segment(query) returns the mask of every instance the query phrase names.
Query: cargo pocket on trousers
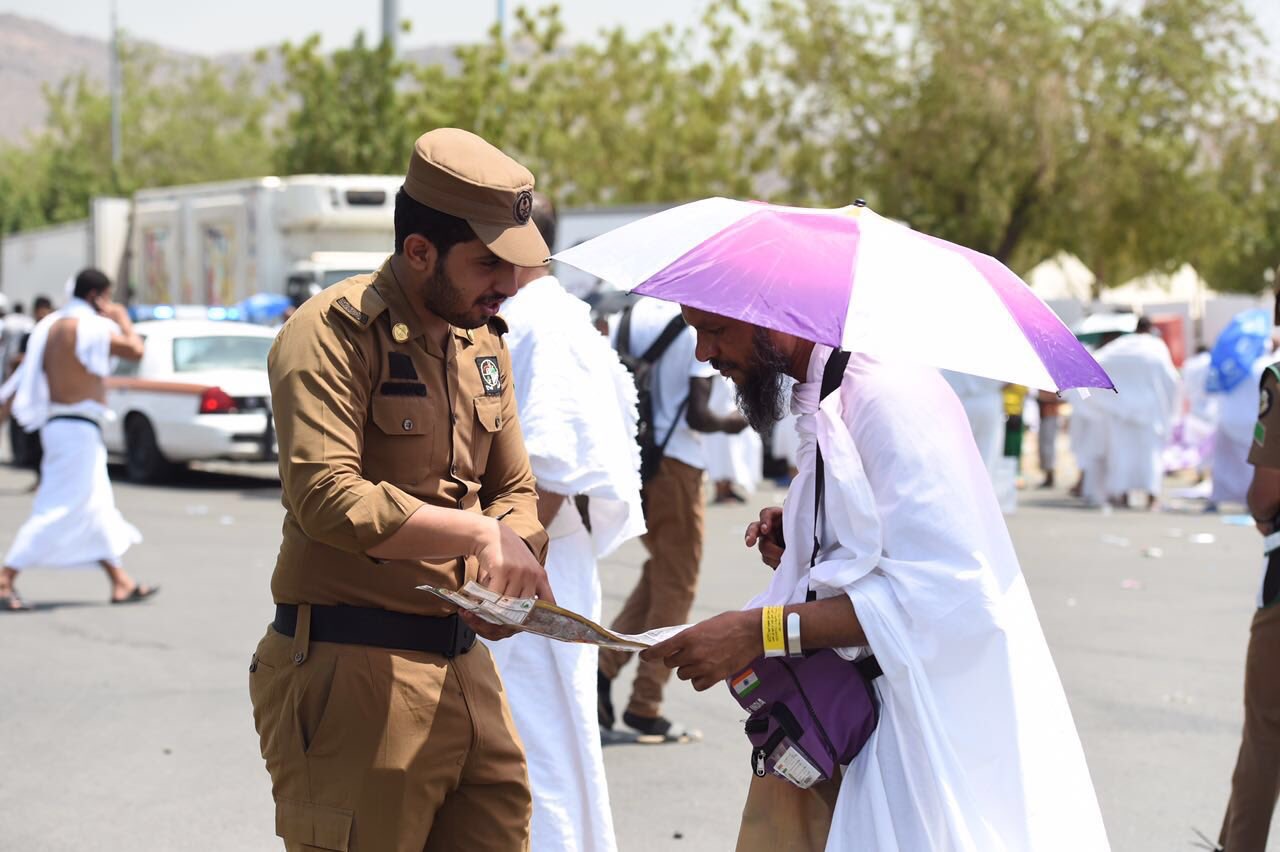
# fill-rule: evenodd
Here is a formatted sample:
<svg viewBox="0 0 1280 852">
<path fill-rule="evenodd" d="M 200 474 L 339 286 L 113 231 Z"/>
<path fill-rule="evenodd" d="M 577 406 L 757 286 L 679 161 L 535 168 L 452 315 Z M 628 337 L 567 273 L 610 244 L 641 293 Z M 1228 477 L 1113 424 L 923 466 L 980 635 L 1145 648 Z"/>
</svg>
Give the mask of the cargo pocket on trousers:
<svg viewBox="0 0 1280 852">
<path fill-rule="evenodd" d="M 351 810 L 323 806 L 291 800 L 278 800 L 276 804 L 276 834 L 289 843 L 298 843 L 336 852 L 348 852 L 353 814 Z"/>
</svg>

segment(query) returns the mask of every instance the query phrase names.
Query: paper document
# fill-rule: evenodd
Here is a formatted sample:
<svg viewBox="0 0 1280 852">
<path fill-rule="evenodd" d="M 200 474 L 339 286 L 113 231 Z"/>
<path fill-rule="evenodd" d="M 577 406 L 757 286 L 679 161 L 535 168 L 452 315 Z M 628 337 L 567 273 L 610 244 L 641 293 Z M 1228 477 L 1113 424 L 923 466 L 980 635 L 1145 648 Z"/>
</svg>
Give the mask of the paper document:
<svg viewBox="0 0 1280 852">
<path fill-rule="evenodd" d="M 515 628 L 561 641 L 596 645 L 601 647 L 632 651 L 653 646 L 685 629 L 688 625 L 662 627 L 634 635 L 614 632 L 597 624 L 584 616 L 538 599 L 503 597 L 471 580 L 460 590 L 442 589 L 428 585 L 416 587 L 495 624 Z"/>
</svg>

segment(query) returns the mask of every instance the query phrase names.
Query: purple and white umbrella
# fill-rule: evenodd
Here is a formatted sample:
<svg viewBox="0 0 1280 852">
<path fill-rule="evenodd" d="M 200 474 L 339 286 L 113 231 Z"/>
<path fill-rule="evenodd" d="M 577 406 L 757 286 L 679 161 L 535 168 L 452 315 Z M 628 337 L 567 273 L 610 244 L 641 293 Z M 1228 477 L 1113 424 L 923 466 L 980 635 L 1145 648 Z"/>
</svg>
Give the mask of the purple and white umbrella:
<svg viewBox="0 0 1280 852">
<path fill-rule="evenodd" d="M 635 293 L 672 301 L 846 350 L 868 353 L 884 360 L 906 360 L 1041 389 L 1114 388 L 1110 379 L 1050 308 L 1014 273 L 994 258 L 911 229 L 858 206 L 830 210 L 789 207 L 711 197 L 654 214 L 556 254 L 555 259 Z"/>
</svg>

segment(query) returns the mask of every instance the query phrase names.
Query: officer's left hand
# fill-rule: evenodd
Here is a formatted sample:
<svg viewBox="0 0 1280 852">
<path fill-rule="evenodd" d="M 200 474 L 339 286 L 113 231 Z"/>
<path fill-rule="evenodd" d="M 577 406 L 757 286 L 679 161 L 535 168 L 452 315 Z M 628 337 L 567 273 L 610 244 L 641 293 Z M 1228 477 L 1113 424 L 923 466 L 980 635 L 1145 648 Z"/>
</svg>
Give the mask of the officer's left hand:
<svg viewBox="0 0 1280 852">
<path fill-rule="evenodd" d="M 459 610 L 459 614 L 464 623 L 480 637 L 492 641 L 497 641 L 508 638 L 519 632 L 515 629 L 496 625 L 465 610 Z"/>
<path fill-rule="evenodd" d="M 689 628 L 669 639 L 642 652 L 640 657 L 649 662 L 661 660 L 670 668 L 676 668 L 679 679 L 691 681 L 695 690 L 702 691 L 740 671 L 763 653 L 763 643 L 760 610 L 748 610 L 723 613 Z"/>
</svg>

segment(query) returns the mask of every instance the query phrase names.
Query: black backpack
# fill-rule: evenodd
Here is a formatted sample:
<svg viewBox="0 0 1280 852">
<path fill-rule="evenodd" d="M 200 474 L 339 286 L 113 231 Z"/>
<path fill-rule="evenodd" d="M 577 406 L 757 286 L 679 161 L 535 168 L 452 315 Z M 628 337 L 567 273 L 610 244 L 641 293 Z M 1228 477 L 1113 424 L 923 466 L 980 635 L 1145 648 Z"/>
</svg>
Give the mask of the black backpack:
<svg viewBox="0 0 1280 852">
<path fill-rule="evenodd" d="M 660 441 L 655 430 L 652 386 L 654 365 L 686 327 L 683 317 L 678 315 L 673 318 L 654 342 L 643 354 L 635 355 L 631 349 L 631 325 L 632 305 L 623 310 L 619 323 L 615 345 L 620 361 L 631 373 L 636 385 L 638 418 L 637 438 L 640 448 L 640 472 L 642 484 L 647 483 L 656 475 L 666 448 L 690 400 L 687 394 L 678 407 L 669 431 Z"/>
</svg>

